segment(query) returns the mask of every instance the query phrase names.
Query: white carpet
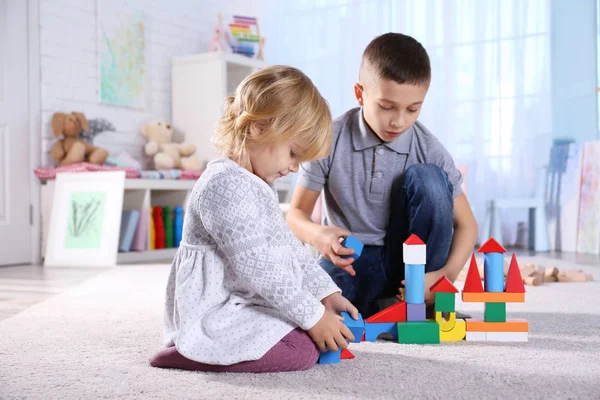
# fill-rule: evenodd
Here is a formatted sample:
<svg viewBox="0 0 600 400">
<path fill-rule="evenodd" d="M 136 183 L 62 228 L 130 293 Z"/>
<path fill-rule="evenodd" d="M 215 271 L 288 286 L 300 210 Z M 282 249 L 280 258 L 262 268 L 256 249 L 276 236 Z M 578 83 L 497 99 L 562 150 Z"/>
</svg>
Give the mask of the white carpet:
<svg viewBox="0 0 600 400">
<path fill-rule="evenodd" d="M 386 342 L 351 344 L 357 358 L 334 365 L 318 365 L 306 372 L 273 374 L 210 374 L 150 368 L 147 360 L 161 346 L 162 300 L 168 265 L 126 266 L 107 271 L 68 291 L 54 297 L 0 323 L 0 399 L 78 399 L 91 398 L 183 399 L 188 398 L 226 399 L 256 398 L 267 399 L 466 398 L 596 398 L 600 398 L 600 283 L 553 283 L 538 287 L 527 287 L 527 303 L 508 306 L 508 316 L 526 318 L 530 321 L 530 343 L 520 344 L 460 342 L 426 346 L 404 345 Z M 472 312 L 472 316 L 482 316 L 483 305 L 458 303 L 458 310 Z M 584 268 L 599 280 L 600 268 Z M 524 257 L 521 262 L 533 261 Z"/>
</svg>

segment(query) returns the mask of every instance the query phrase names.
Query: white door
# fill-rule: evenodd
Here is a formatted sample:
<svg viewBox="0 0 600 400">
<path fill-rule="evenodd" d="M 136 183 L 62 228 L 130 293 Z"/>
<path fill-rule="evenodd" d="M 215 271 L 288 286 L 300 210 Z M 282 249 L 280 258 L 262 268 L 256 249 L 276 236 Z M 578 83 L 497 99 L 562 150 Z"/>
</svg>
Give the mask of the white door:
<svg viewBox="0 0 600 400">
<path fill-rule="evenodd" d="M 19 0 L 0 0 L 0 265 L 27 263 L 31 262 L 30 197 L 30 185 L 33 174 L 30 167 L 30 144 L 28 97 L 28 62 L 27 1 Z"/>
</svg>

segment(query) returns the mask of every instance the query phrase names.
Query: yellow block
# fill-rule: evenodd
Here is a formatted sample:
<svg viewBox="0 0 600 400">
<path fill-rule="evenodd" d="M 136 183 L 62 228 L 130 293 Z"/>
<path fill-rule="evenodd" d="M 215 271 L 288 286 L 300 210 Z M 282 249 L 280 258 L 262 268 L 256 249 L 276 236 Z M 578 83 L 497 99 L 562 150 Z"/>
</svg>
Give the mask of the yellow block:
<svg viewBox="0 0 600 400">
<path fill-rule="evenodd" d="M 448 332 L 452 330 L 455 326 L 456 322 L 456 312 L 450 312 L 448 318 L 448 320 L 444 319 L 442 315 L 442 312 L 437 311 L 435 314 L 435 321 L 439 324 L 441 333 L 442 332 Z"/>
<path fill-rule="evenodd" d="M 456 341 L 460 341 L 464 339 L 466 335 L 466 324 L 464 320 L 460 319 L 455 321 L 455 324 L 453 329 L 449 331 L 440 331 L 440 341 L 445 342 Z"/>
<path fill-rule="evenodd" d="M 525 302 L 525 293 L 518 293 L 496 292 L 470 293 L 472 292 L 462 292 L 462 298 L 463 302 L 491 302 L 501 303 L 516 302 Z"/>
</svg>

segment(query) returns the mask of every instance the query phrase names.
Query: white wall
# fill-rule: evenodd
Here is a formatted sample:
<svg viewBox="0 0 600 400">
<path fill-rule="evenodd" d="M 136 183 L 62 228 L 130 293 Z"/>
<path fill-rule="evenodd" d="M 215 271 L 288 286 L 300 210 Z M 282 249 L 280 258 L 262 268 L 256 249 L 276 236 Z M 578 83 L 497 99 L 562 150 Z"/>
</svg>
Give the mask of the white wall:
<svg viewBox="0 0 600 400">
<path fill-rule="evenodd" d="M 136 156 L 141 156 L 143 137 L 138 133 L 140 125 L 148 119 L 160 117 L 170 120 L 171 112 L 171 57 L 206 51 L 212 36 L 212 29 L 220 10 L 226 19 L 234 13 L 261 17 L 262 2 L 204 0 L 200 1 L 188 0 L 123 0 L 129 6 L 137 6 L 144 11 L 147 34 L 148 63 L 147 72 L 150 77 L 149 107 L 145 110 L 138 110 L 101 104 L 98 100 L 98 90 L 99 76 L 97 60 L 97 7 L 103 0 L 40 0 L 41 96 L 42 125 L 40 134 L 42 142 L 41 165 L 54 165 L 48 151 L 55 140 L 52 136 L 50 122 L 53 112 L 83 111 L 88 118 L 106 118 L 116 126 L 117 132 L 107 132 L 97 137 L 96 143 L 113 152 L 124 149 Z"/>
<path fill-rule="evenodd" d="M 551 76 L 554 138 L 573 138 L 579 143 L 599 138 L 598 128 L 596 81 L 597 77 L 596 48 L 596 0 L 551 0 L 551 58 L 552 72 Z"/>
</svg>

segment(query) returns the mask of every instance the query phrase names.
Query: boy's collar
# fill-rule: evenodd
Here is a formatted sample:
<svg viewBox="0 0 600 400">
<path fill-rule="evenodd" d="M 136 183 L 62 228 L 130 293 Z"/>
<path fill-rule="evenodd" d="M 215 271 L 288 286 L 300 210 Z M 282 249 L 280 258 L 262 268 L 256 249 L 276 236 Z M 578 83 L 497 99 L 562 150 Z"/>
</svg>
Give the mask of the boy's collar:
<svg viewBox="0 0 600 400">
<path fill-rule="evenodd" d="M 365 149 L 383 144 L 390 149 L 401 154 L 409 154 L 414 129 L 412 126 L 408 130 L 401 134 L 398 138 L 391 142 L 384 142 L 373 132 L 364 119 L 362 111 L 362 107 L 360 107 L 359 112 L 355 113 L 358 119 L 357 123 L 358 129 L 353 131 L 353 137 L 352 137 L 354 149 L 358 151 L 361 151 Z"/>
</svg>

